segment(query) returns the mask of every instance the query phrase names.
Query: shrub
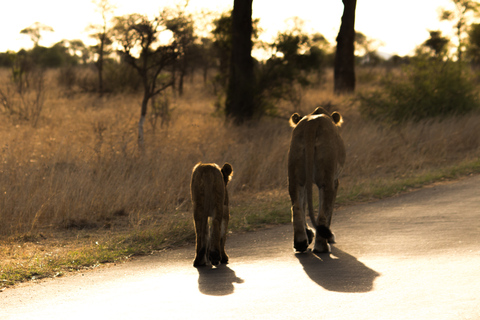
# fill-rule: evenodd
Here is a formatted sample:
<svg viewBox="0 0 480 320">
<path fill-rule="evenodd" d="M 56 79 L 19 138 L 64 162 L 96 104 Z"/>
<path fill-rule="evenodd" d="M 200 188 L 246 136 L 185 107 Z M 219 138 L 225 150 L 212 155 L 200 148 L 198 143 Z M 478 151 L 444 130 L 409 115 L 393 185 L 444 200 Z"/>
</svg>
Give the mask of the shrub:
<svg viewBox="0 0 480 320">
<path fill-rule="evenodd" d="M 367 93 L 357 95 L 357 99 L 360 103 L 360 110 L 363 115 L 370 118 L 396 123 L 400 123 L 409 120 L 419 121 L 426 118 L 443 117 L 449 115 L 465 114 L 473 110 L 478 109 L 480 105 L 472 77 L 468 68 L 459 63 L 451 61 L 442 61 L 431 59 L 422 59 L 418 58 L 403 69 L 403 76 L 397 77 L 390 75 L 382 84 L 382 89 Z"/>
</svg>

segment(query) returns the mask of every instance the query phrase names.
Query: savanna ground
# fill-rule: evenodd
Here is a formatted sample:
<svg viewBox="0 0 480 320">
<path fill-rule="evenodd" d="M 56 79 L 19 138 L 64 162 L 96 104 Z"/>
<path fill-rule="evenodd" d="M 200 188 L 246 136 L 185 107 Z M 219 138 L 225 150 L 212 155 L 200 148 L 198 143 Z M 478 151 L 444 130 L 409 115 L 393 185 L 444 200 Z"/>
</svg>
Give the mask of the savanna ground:
<svg viewBox="0 0 480 320">
<path fill-rule="evenodd" d="M 140 109 L 141 96 L 137 94 L 107 95 L 101 98 L 93 94 L 65 92 L 57 83 L 55 74 L 50 74 L 45 87 L 45 102 L 36 126 L 4 113 L 0 114 L 0 253 L 0 290 L 21 281 L 63 275 L 68 272 L 125 260 L 132 256 L 194 242 L 194 233 L 189 190 L 191 171 L 196 162 L 231 163 L 235 172 L 229 187 L 231 209 L 230 232 L 243 232 L 270 225 L 290 222 L 290 206 L 287 188 L 286 162 L 291 130 L 287 119 L 292 112 L 309 113 L 319 104 L 329 105 L 330 111 L 338 110 L 344 117 L 342 132 L 347 151 L 346 166 L 341 178 L 337 204 L 341 206 L 395 195 L 426 184 L 480 172 L 480 114 L 476 113 L 446 119 L 407 123 L 400 126 L 383 125 L 360 116 L 354 95 L 334 96 L 329 74 L 326 83 L 304 91 L 298 111 L 287 103 L 278 104 L 279 117 L 267 117 L 248 126 L 238 127 L 226 123 L 214 108 L 216 98 L 201 80 L 188 81 L 184 97 L 170 97 L 169 121 L 162 126 L 159 118 L 155 127 L 151 121 L 146 123 L 146 151 L 139 155 L 137 145 L 137 125 Z M 385 71 L 368 69 L 357 71 L 357 92 L 371 90 Z M 7 75 L 3 74 L 0 81 L 6 81 Z"/>
</svg>

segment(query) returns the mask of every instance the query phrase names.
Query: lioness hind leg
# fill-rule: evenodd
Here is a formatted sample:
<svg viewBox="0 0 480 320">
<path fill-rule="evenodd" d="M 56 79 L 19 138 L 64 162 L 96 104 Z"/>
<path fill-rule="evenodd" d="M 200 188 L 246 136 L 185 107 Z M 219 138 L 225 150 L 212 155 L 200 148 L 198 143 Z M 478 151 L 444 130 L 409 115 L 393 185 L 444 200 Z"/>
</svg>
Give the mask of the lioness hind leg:
<svg viewBox="0 0 480 320">
<path fill-rule="evenodd" d="M 319 214 L 317 218 L 317 226 L 315 242 L 314 248 L 314 252 L 319 253 L 328 253 L 332 251 L 328 242 L 333 243 L 335 242 L 335 238 L 329 227 L 330 227 L 331 219 L 333 211 L 333 205 L 335 200 L 336 194 L 336 190 L 332 182 L 331 187 L 328 183 L 319 191 L 321 194 L 321 199 L 322 201 Z"/>
<path fill-rule="evenodd" d="M 224 210 L 224 219 L 222 220 L 221 231 L 221 240 L 220 244 L 221 252 L 221 263 L 225 263 L 224 264 L 228 263 L 229 258 L 225 250 L 225 246 L 227 234 L 227 230 L 228 222 L 229 218 L 227 210 Z"/>
<path fill-rule="evenodd" d="M 335 201 L 338 190 L 339 185 L 339 181 L 340 180 L 336 179 L 334 181 L 334 191 L 332 203 L 332 211 L 329 217 L 328 216 L 328 220 L 327 222 L 329 227 L 331 224 L 333 213 L 333 204 Z M 336 243 L 336 241 L 335 234 L 332 232 L 330 237 L 328 239 L 328 243 L 332 243 L 330 244 Z"/>
<path fill-rule="evenodd" d="M 306 199 L 305 188 L 298 186 L 294 183 L 289 183 L 289 192 L 292 204 L 291 208 L 294 233 L 294 242 L 293 246 L 295 251 L 301 253 L 306 252 L 310 243 L 312 242 L 314 236 L 313 231 L 308 228 L 306 223 L 305 216 Z M 292 179 L 293 182 L 296 179 Z"/>
<path fill-rule="evenodd" d="M 204 247 L 197 251 L 195 259 L 193 264 L 195 267 L 206 266 L 208 261 L 206 257 L 206 247 Z"/>
<path fill-rule="evenodd" d="M 213 235 L 216 231 L 215 230 L 215 226 L 212 227 L 214 228 L 214 229 L 212 233 L 212 244 L 211 243 L 209 254 L 208 254 L 210 262 L 215 266 L 219 265 L 222 259 L 221 250 L 219 245 L 220 239 L 219 241 L 218 236 Z M 215 225 L 215 221 L 214 224 Z"/>
<path fill-rule="evenodd" d="M 196 267 L 201 266 L 205 266 L 208 262 L 207 257 L 208 235 L 208 217 L 202 217 L 200 211 L 202 210 L 198 207 L 194 209 L 194 215 L 195 219 L 194 220 L 196 235 L 196 253 L 193 265 Z"/>
<path fill-rule="evenodd" d="M 229 260 L 229 258 L 225 251 L 225 249 L 223 248 L 221 253 L 221 257 L 220 262 L 224 264 L 227 264 Z"/>
<path fill-rule="evenodd" d="M 314 248 L 314 252 L 319 253 L 327 253 L 331 252 L 331 249 L 329 243 L 333 243 L 335 242 L 335 238 L 333 233 L 331 232 L 329 228 L 323 225 L 318 225 L 320 226 L 317 226 L 316 234 Z"/>
<path fill-rule="evenodd" d="M 306 226 L 305 222 L 305 218 L 304 214 L 297 204 L 292 205 L 292 214 L 294 230 L 294 247 L 295 251 L 301 253 L 307 251 L 308 247 L 311 242 L 311 239 L 313 239 L 313 232 L 309 229 L 304 226 Z"/>
</svg>

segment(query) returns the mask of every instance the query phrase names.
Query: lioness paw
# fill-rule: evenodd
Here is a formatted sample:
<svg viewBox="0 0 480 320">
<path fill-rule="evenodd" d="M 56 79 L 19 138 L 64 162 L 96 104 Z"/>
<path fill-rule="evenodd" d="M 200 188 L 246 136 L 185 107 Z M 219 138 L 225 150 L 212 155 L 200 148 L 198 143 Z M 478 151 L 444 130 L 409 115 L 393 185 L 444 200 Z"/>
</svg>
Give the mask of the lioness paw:
<svg viewBox="0 0 480 320">
<path fill-rule="evenodd" d="M 309 244 L 307 240 L 303 240 L 305 241 L 295 242 L 294 243 L 294 248 L 296 252 L 302 253 L 307 251 L 308 247 Z"/>
<path fill-rule="evenodd" d="M 333 232 L 332 235 L 328 240 L 328 243 L 332 244 L 336 243 L 336 240 L 335 235 Z"/>
</svg>

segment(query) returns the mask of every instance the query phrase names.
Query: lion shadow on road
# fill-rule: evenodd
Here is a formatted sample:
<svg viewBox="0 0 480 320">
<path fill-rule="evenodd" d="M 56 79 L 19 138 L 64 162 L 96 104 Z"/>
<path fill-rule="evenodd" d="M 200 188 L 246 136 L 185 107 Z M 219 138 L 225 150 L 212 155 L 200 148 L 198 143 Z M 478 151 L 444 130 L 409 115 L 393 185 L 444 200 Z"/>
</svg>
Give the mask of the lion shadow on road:
<svg viewBox="0 0 480 320">
<path fill-rule="evenodd" d="M 316 254 L 312 252 L 296 254 L 296 256 L 303 267 L 307 275 L 315 282 L 327 290 L 331 291 L 356 293 L 367 292 L 371 291 L 375 280 L 380 274 L 369 268 L 352 256 L 337 248 L 332 247 L 332 254 Z"/>
<path fill-rule="evenodd" d="M 202 267 L 197 268 L 199 275 L 198 281 L 198 285 L 199 291 L 203 294 L 207 295 L 220 296 L 228 295 L 234 293 L 234 283 L 238 283 L 240 284 L 244 282 L 244 280 L 236 276 L 235 272 L 225 264 L 222 264 L 217 267 L 208 266 Z"/>
</svg>

